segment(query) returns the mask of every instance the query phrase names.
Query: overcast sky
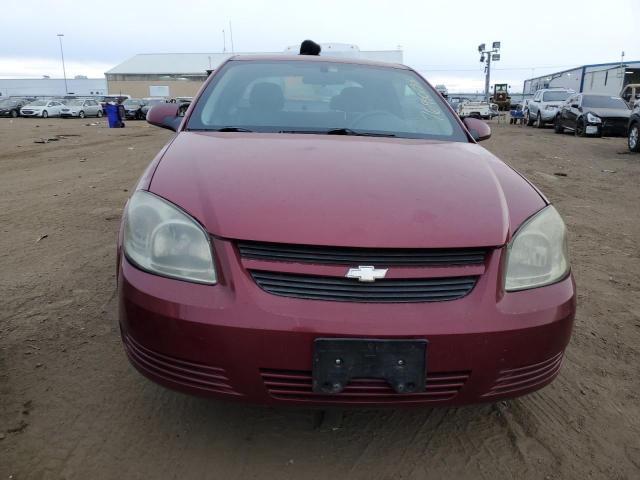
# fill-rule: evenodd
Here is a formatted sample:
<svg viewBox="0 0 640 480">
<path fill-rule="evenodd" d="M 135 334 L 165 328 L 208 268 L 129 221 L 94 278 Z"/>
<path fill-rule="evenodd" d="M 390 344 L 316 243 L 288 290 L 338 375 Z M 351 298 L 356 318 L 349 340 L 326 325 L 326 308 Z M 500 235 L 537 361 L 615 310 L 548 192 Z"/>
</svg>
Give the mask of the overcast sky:
<svg viewBox="0 0 640 480">
<path fill-rule="evenodd" d="M 420 71 L 434 84 L 443 82 L 453 91 L 484 90 L 483 68 L 476 48 L 481 43 L 502 42 L 502 61 L 495 63 L 491 82 L 510 83 L 514 90 L 521 90 L 524 79 L 584 64 L 620 61 L 623 49 L 627 60 L 640 60 L 640 0 L 471 1 L 343 0 L 304 1 L 254 0 L 112 0 L 108 1 L 80 0 L 4 0 L 2 31 L 0 35 L 0 77 L 63 77 L 57 33 L 63 33 L 67 76 L 84 75 L 94 78 L 102 77 L 105 71 L 137 53 L 180 52 L 217 52 L 223 49 L 223 29 L 227 30 L 227 47 L 230 48 L 228 21 L 232 21 L 235 51 L 279 51 L 306 38 L 322 42 L 356 43 L 362 50 L 403 49 L 405 63 Z"/>
</svg>

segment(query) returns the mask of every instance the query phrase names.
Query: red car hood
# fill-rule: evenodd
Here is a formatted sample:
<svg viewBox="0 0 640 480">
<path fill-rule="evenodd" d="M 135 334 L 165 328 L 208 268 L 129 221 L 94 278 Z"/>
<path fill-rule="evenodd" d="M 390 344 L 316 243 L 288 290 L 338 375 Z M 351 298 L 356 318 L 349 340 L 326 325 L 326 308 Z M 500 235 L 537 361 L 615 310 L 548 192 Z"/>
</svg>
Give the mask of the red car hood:
<svg viewBox="0 0 640 480">
<path fill-rule="evenodd" d="M 289 243 L 369 247 L 418 247 L 429 248 L 503 245 L 522 221 L 545 205 L 544 199 L 524 179 L 480 146 L 468 143 L 382 138 L 292 134 L 219 133 L 181 132 L 162 158 L 153 176 L 149 190 L 180 206 L 201 222 L 211 234 L 227 238 Z"/>
</svg>

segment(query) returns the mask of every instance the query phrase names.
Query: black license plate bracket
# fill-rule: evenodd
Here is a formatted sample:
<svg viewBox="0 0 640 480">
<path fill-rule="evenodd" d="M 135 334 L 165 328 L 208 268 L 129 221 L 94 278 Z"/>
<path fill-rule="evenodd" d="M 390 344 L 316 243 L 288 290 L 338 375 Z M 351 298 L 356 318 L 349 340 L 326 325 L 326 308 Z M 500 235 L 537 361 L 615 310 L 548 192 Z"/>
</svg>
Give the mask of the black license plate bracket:
<svg viewBox="0 0 640 480">
<path fill-rule="evenodd" d="M 426 385 L 427 341 L 423 339 L 363 339 L 319 338 L 314 341 L 313 368 L 313 389 L 314 393 L 334 394 L 342 392 L 352 378 L 373 378 L 386 380 L 396 393 L 413 393 L 424 392 Z"/>
</svg>

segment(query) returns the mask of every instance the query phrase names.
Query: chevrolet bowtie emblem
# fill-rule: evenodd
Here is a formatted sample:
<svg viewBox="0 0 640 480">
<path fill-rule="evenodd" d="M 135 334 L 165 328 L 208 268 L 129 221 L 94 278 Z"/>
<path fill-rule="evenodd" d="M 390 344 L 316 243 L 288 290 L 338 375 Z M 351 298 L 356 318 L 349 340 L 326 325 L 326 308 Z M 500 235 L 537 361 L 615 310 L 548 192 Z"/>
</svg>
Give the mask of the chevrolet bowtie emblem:
<svg viewBox="0 0 640 480">
<path fill-rule="evenodd" d="M 356 268 L 351 268 L 347 271 L 346 277 L 356 279 L 361 282 L 373 282 L 377 279 L 385 278 L 388 269 L 377 269 L 373 266 L 359 266 Z"/>
</svg>

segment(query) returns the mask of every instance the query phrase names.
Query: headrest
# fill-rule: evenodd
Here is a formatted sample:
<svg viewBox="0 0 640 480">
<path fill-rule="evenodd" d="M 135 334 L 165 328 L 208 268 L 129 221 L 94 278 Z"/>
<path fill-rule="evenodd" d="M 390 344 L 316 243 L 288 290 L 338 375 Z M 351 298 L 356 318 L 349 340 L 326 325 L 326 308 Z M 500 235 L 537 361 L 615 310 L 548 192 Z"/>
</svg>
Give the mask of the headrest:
<svg viewBox="0 0 640 480">
<path fill-rule="evenodd" d="M 256 109 L 268 111 L 278 111 L 282 109 L 284 105 L 284 95 L 281 87 L 276 84 L 267 82 L 260 83 L 256 83 L 252 88 L 249 100 L 251 107 Z"/>
</svg>

